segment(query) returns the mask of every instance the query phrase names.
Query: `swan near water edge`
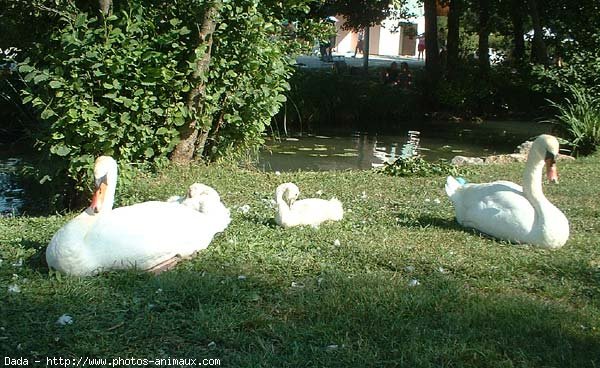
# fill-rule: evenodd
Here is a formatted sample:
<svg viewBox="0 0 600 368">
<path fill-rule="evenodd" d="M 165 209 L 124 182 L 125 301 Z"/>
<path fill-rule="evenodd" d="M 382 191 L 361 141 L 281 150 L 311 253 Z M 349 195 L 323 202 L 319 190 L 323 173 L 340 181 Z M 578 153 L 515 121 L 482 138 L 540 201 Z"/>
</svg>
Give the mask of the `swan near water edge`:
<svg viewBox="0 0 600 368">
<path fill-rule="evenodd" d="M 475 229 L 499 239 L 507 240 L 512 242 L 529 244 L 545 248 L 558 248 L 563 246 L 569 238 L 569 223 L 565 215 L 545 197 L 542 188 L 542 178 L 544 167 L 549 181 L 557 183 L 558 179 L 556 164 L 556 159 L 559 153 L 559 141 L 551 135 L 540 135 L 533 143 L 528 156 L 523 176 L 523 186 L 507 181 L 498 181 L 480 184 L 460 184 L 453 176 L 448 177 L 445 187 L 447 195 L 453 203 L 455 210 L 457 222 L 463 226 Z"/>
<path fill-rule="evenodd" d="M 94 179 L 95 189 L 91 204 L 86 210 L 63 226 L 52 238 L 46 251 L 46 259 L 49 267 L 65 274 L 80 276 L 93 275 L 104 270 L 135 268 L 155 272 L 163 271 L 171 267 L 181 259 L 188 257 L 208 246 L 216 233 L 223 231 L 230 222 L 229 212 L 222 204 L 219 198 L 209 194 L 199 194 L 197 207 L 202 207 L 205 212 L 201 212 L 191 206 L 183 205 L 177 202 L 151 201 L 113 209 L 118 170 L 116 161 L 109 156 L 102 156 L 96 160 L 94 168 Z"/>
</svg>

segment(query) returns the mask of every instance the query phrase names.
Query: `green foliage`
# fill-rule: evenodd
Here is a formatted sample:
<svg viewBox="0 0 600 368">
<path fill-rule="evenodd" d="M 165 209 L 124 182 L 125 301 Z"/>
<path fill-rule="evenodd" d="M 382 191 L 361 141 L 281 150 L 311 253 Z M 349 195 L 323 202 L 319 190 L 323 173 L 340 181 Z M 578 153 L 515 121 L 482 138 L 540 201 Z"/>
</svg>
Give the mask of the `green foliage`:
<svg viewBox="0 0 600 368">
<path fill-rule="evenodd" d="M 33 44 L 45 38 L 53 31 L 57 21 L 62 16 L 67 16 L 75 9 L 73 0 L 0 0 L 0 47 L 6 47 L 10 46 L 25 50 L 31 48 Z"/>
<path fill-rule="evenodd" d="M 191 31 L 176 18 L 171 18 L 159 27 L 149 21 L 157 16 L 148 9 L 132 3 L 131 8 L 111 16 L 103 21 L 80 12 L 75 19 L 65 19 L 64 27 L 53 35 L 49 44 L 40 45 L 33 61 L 27 60 L 19 65 L 19 70 L 27 84 L 23 94 L 23 102 L 32 104 L 39 112 L 43 125 L 38 134 L 39 146 L 44 152 L 48 152 L 53 161 L 63 163 L 69 177 L 74 178 L 79 184 L 86 183 L 86 175 L 96 156 L 103 154 L 112 155 L 124 162 L 138 162 L 165 158 L 172 149 L 178 134 L 177 127 L 184 124 L 187 114 L 183 101 L 183 92 L 191 89 L 186 76 L 193 70 L 182 60 L 187 56 L 185 47 Z"/>
<path fill-rule="evenodd" d="M 587 91 L 578 87 L 572 86 L 570 88 L 572 98 L 565 98 L 563 102 L 558 102 L 549 101 L 554 108 L 558 111 L 553 121 L 561 126 L 567 133 L 575 154 L 587 155 L 597 150 L 600 146 L 600 97 L 593 95 Z"/>
<path fill-rule="evenodd" d="M 534 69 L 535 74 L 539 79 L 536 88 L 545 91 L 555 93 L 567 94 L 571 93 L 571 86 L 581 89 L 585 89 L 587 93 L 600 98 L 600 32 L 590 37 L 596 40 L 596 47 L 592 49 L 587 49 L 581 48 L 578 44 L 566 43 L 563 51 L 564 65 L 561 67 L 554 66 L 550 68 L 544 68 L 539 66 Z"/>
<path fill-rule="evenodd" d="M 445 79 L 440 80 L 435 89 L 430 89 L 424 79 L 424 70 L 417 68 L 412 69 L 413 81 L 412 87 L 408 90 L 384 85 L 380 79 L 381 69 L 371 68 L 368 77 L 354 72 L 360 71 L 355 68 L 341 72 L 332 71 L 299 69 L 290 81 L 291 88 L 286 109 L 287 125 L 300 130 L 342 126 L 364 129 L 385 128 L 394 128 L 403 122 L 421 120 L 427 113 L 438 112 L 466 117 L 493 116 L 512 117 L 539 116 L 540 107 L 544 105 L 547 94 L 533 89 L 535 79 L 527 69 L 519 70 L 500 65 L 492 67 L 487 78 L 481 78 L 478 69 L 475 65 L 465 62 L 459 71 L 460 78 L 453 81 Z M 280 126 L 283 119 L 282 112 L 277 119 Z"/>
<path fill-rule="evenodd" d="M 385 163 L 383 167 L 377 171 L 391 176 L 410 177 L 423 177 L 437 175 L 451 175 L 456 176 L 465 174 L 467 170 L 450 164 L 446 161 L 440 160 L 436 163 L 428 162 L 419 155 L 420 131 L 409 131 L 407 141 L 402 148 L 400 157 L 391 163 Z"/>
<path fill-rule="evenodd" d="M 213 127 L 214 134 L 210 137 L 212 150 L 208 156 L 219 156 L 236 149 L 262 143 L 261 134 L 269 123 L 272 116 L 276 114 L 285 100 L 284 92 L 289 88 L 287 81 L 292 74 L 286 46 L 290 46 L 290 40 L 284 36 L 285 29 L 279 25 L 279 21 L 268 14 L 258 0 L 224 2 L 220 15 L 221 19 L 220 24 L 215 33 L 211 64 L 208 77 L 207 100 L 204 123 L 205 127 Z"/>
<path fill-rule="evenodd" d="M 586 155 L 596 151 L 600 145 L 600 33 L 595 29 L 591 30 L 579 31 L 580 36 L 585 35 L 585 42 L 580 42 L 573 40 L 562 42 L 561 48 L 562 52 L 560 56 L 564 58 L 563 64 L 547 68 L 538 67 L 533 71 L 538 78 L 535 88 L 556 95 L 549 101 L 551 106 L 556 109 L 557 113 L 553 121 L 562 127 L 568 135 L 575 154 Z"/>
<path fill-rule="evenodd" d="M 418 92 L 413 89 L 404 89 L 397 86 L 384 85 L 379 78 L 381 70 L 377 69 L 370 72 L 369 76 L 362 75 L 362 69 L 356 68 L 341 68 L 332 70 L 320 70 L 298 69 L 290 81 L 291 89 L 288 95 L 288 103 L 285 110 L 288 126 L 295 127 L 299 130 L 338 126 L 365 129 L 388 127 L 401 121 L 413 120 L 419 117 L 422 112 Z M 283 111 L 276 119 L 280 124 L 283 119 Z"/>
<path fill-rule="evenodd" d="M 475 62 L 464 61 L 457 74 L 461 77 L 454 80 L 442 79 L 437 85 L 435 90 L 430 92 L 433 96 L 434 101 L 442 111 L 446 111 L 465 116 L 496 116 L 500 115 L 507 116 L 524 114 L 537 116 L 547 94 L 534 88 L 536 78 L 532 74 L 530 70 L 526 68 L 518 69 L 503 65 L 495 65 L 489 69 L 486 77 L 482 79 L 480 71 Z"/>
<path fill-rule="evenodd" d="M 420 157 L 415 157 L 399 158 L 391 163 L 386 163 L 379 171 L 387 175 L 403 177 L 424 177 L 438 175 L 451 175 L 456 176 L 465 175 L 465 169 L 448 163 L 449 162 L 441 160 L 438 162 L 429 162 Z"/>
<path fill-rule="evenodd" d="M 212 48 L 199 41 L 197 33 L 210 1 L 194 1 L 182 3 L 160 2 L 160 6 L 148 0 L 114 2 L 114 14 L 106 19 L 91 16 L 94 5 L 55 3 L 62 16 L 49 40 L 40 35 L 41 41 L 19 68 L 27 87 L 23 89 L 23 102 L 35 107 L 41 121 L 37 136 L 40 150 L 48 154 L 50 162 L 42 176 L 46 178 L 67 177 L 75 181 L 80 189 L 86 185 L 92 161 L 99 154 L 110 154 L 127 163 L 164 162 L 177 143 L 180 127 L 192 120 L 198 121 L 197 128 L 209 131 L 207 157 L 217 157 L 240 148 L 260 143 L 262 131 L 286 99 L 283 93 L 289 88 L 287 81 L 292 73 L 288 57 L 308 44 L 291 29 L 282 25 L 281 18 L 288 16 L 300 17 L 308 11 L 306 0 L 286 0 L 285 4 L 252 0 L 218 2 Z M 186 103 L 188 91 L 199 86 L 206 90 L 197 110 L 189 112 Z M 207 74 L 193 77 L 197 63 L 207 52 L 212 53 Z M 308 26 L 297 27 L 309 39 L 312 31 L 308 21 Z"/>
</svg>

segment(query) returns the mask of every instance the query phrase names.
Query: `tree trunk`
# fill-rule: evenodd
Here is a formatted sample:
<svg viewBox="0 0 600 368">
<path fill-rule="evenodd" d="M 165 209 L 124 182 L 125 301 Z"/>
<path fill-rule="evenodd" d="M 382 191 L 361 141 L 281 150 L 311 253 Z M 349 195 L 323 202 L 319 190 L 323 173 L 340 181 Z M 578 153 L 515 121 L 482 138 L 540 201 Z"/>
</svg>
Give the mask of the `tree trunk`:
<svg viewBox="0 0 600 368">
<path fill-rule="evenodd" d="M 220 129 L 224 123 L 225 108 L 223 108 L 220 113 L 214 124 L 212 124 L 211 128 L 209 133 L 201 136 L 203 144 L 202 150 L 200 147 L 198 152 L 203 151 L 204 157 L 211 161 L 215 159 L 215 154 L 214 149 L 216 146 L 219 134 Z M 223 103 L 219 105 L 224 107 L 226 99 L 226 97 L 223 102 Z M 206 139 L 209 135 L 212 139 Z M 197 143 L 201 143 L 200 139 Z"/>
<path fill-rule="evenodd" d="M 531 58 L 533 62 L 545 65 L 549 64 L 548 63 L 547 50 L 545 43 L 543 39 L 543 31 L 540 18 L 536 0 L 528 0 L 527 3 L 528 3 L 534 30 L 534 34 L 532 42 L 532 47 Z"/>
<path fill-rule="evenodd" d="M 370 26 L 366 26 L 364 29 L 363 48 L 363 68 L 366 76 L 368 73 L 369 58 L 370 46 Z"/>
<path fill-rule="evenodd" d="M 478 48 L 478 54 L 480 70 L 482 74 L 486 74 L 489 69 L 490 65 L 489 54 L 489 45 L 490 23 L 490 5 L 489 0 L 479 0 L 479 28 L 478 35 L 479 33 Z"/>
<path fill-rule="evenodd" d="M 425 62 L 426 60 L 426 72 L 429 80 L 432 82 L 439 80 L 441 68 L 440 63 L 437 29 L 437 23 L 436 0 L 424 0 L 425 20 L 425 31 L 426 53 Z"/>
<path fill-rule="evenodd" d="M 197 84 L 189 93 L 187 98 L 186 105 L 190 115 L 189 120 L 181 127 L 179 131 L 181 139 L 170 156 L 172 161 L 178 163 L 188 163 L 192 161 L 196 149 L 202 150 L 206 141 L 210 127 L 198 127 L 198 117 L 202 116 L 202 110 L 206 88 L 206 80 L 201 78 L 207 74 L 210 65 L 212 44 L 213 42 L 212 36 L 215 30 L 218 11 L 218 5 L 215 1 L 209 8 L 204 15 L 199 34 L 199 44 L 204 45 L 205 49 L 203 56 L 196 60 L 196 69 L 192 77 Z"/>
<path fill-rule="evenodd" d="M 103 17 L 104 17 L 108 16 L 111 12 L 112 4 L 112 0 L 99 0 L 99 9 Z"/>
<path fill-rule="evenodd" d="M 454 79 L 457 74 L 457 69 L 459 65 L 459 37 L 460 15 L 462 8 L 462 0 L 452 0 L 450 3 L 450 8 L 448 16 L 448 22 L 447 26 L 448 30 L 447 43 L 447 74 L 450 79 Z"/>
<path fill-rule="evenodd" d="M 524 33 L 523 16 L 523 2 L 518 0 L 513 0 L 510 13 L 511 19 L 513 26 L 513 30 L 514 46 L 512 58 L 515 64 L 520 64 L 524 61 L 525 51 Z"/>
</svg>

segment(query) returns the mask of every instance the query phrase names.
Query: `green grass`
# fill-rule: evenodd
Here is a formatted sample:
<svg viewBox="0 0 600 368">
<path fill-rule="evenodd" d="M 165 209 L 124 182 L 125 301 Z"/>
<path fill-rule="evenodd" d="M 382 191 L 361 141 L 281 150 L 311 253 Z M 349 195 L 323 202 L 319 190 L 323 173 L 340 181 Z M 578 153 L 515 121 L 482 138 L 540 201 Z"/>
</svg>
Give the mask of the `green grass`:
<svg viewBox="0 0 600 368">
<path fill-rule="evenodd" d="M 135 272 L 114 272 L 91 278 L 71 278 L 48 272 L 41 259 L 51 235 L 73 215 L 0 219 L 0 356 L 47 357 L 151 358 L 162 357 L 219 359 L 223 367 L 600 367 L 600 198 L 597 181 L 600 176 L 600 155 L 572 162 L 560 163 L 561 185 L 545 187 L 546 195 L 565 212 L 571 223 L 571 238 L 563 249 L 551 251 L 507 244 L 458 227 L 443 189 L 444 177 L 400 178 L 369 172 L 305 172 L 274 174 L 219 167 L 170 168 L 158 175 L 140 175 L 133 185 L 119 190 L 120 205 L 182 193 L 195 180 L 214 186 L 232 211 L 233 221 L 225 232 L 217 236 L 207 250 L 159 277 Z M 348 211 L 343 221 L 315 228 L 280 229 L 273 224 L 274 211 L 269 204 L 276 186 L 285 181 L 297 182 L 305 198 L 322 189 L 324 197 L 337 196 Z M 502 178 L 520 182 L 522 164 L 476 167 L 468 180 L 476 182 Z M 65 312 L 74 318 L 73 325 L 59 326 L 55 321 Z M 20 285 L 21 293 L 8 293 L 9 284 Z M 237 207 L 249 204 L 249 213 L 238 212 Z M 24 259 L 22 267 L 11 266 L 17 259 Z M 408 286 L 412 279 L 418 279 L 419 286 Z"/>
</svg>

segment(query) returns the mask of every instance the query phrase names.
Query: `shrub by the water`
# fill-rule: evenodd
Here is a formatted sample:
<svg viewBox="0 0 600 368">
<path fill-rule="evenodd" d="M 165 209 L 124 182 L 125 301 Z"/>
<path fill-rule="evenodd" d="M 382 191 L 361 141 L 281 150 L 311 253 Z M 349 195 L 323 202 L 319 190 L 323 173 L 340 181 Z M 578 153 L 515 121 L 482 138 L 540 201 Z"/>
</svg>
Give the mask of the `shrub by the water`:
<svg viewBox="0 0 600 368">
<path fill-rule="evenodd" d="M 408 177 L 412 176 L 421 177 L 437 175 L 451 175 L 456 176 L 465 174 L 465 169 L 462 169 L 445 161 L 429 162 L 420 157 L 416 157 L 402 158 L 402 157 L 391 163 L 386 163 L 380 170 L 382 173 L 393 176 Z"/>
<path fill-rule="evenodd" d="M 251 0 L 218 2 L 211 48 L 199 41 L 197 33 L 207 9 L 215 3 L 206 1 L 177 3 L 164 2 L 160 7 L 147 0 L 114 2 L 114 14 L 103 19 L 87 12 L 85 6 L 73 2 L 57 4 L 57 8 L 64 13 L 51 34 L 41 35 L 35 51 L 26 53 L 29 58 L 18 67 L 26 83 L 23 93 L 24 102 L 33 105 L 40 120 L 37 136 L 38 146 L 48 157 L 50 162 L 39 176 L 49 178 L 68 178 L 81 189 L 86 186 L 94 158 L 101 154 L 109 154 L 123 162 L 139 164 L 164 162 L 178 142 L 180 127 L 194 120 L 197 128 L 209 132 L 204 155 L 210 159 L 263 142 L 261 134 L 285 99 L 283 93 L 288 87 L 287 80 L 292 72 L 287 58 L 301 47 L 301 43 L 280 25 L 281 12 L 272 13 L 272 4 Z M 187 108 L 188 91 L 199 86 L 204 90 L 198 106 Z M 198 62 L 210 51 L 210 69 L 198 77 L 195 73 Z M 299 1 L 285 9 L 290 12 L 302 10 L 303 1 Z"/>
<path fill-rule="evenodd" d="M 600 96 L 595 96 L 582 88 L 573 86 L 569 88 L 572 94 L 572 98 L 565 98 L 563 102 L 550 102 L 552 106 L 557 109 L 557 113 L 553 121 L 561 126 L 567 133 L 575 154 L 582 155 L 587 155 L 597 150 L 600 145 Z"/>
<path fill-rule="evenodd" d="M 37 135 L 42 150 L 49 153 L 55 163 L 62 162 L 71 178 L 83 178 L 97 155 L 110 154 L 128 161 L 138 161 L 165 157 L 171 150 L 178 134 L 177 127 L 185 122 L 186 113 L 180 92 L 190 88 L 186 78 L 192 69 L 188 67 L 181 70 L 182 54 L 181 45 L 192 31 L 173 18 L 160 30 L 145 19 L 150 16 L 142 7 L 132 7 L 129 12 L 111 16 L 103 20 L 81 13 L 74 19 L 65 22 L 64 28 L 53 35 L 51 43 L 56 51 L 45 54 L 46 45 L 40 47 L 38 56 L 21 64 L 19 70 L 27 84 L 24 94 L 24 103 L 30 103 L 40 111 L 42 126 Z"/>
</svg>

